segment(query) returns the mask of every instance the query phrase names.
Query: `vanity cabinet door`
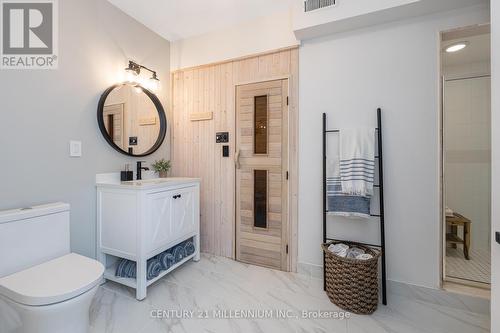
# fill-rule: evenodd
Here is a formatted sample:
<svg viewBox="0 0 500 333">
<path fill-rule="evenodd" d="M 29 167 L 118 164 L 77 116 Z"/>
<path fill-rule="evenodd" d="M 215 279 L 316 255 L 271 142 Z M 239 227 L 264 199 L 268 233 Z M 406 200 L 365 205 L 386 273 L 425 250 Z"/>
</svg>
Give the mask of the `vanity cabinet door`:
<svg viewBox="0 0 500 333">
<path fill-rule="evenodd" d="M 195 187 L 190 187 L 188 188 L 180 189 L 175 192 L 172 203 L 173 210 L 172 221 L 172 229 L 173 237 L 177 239 L 195 231 L 196 231 L 196 226 L 195 222 L 194 213 Z"/>
<path fill-rule="evenodd" d="M 173 240 L 172 235 L 173 231 L 172 231 L 173 195 L 174 195 L 172 191 L 166 191 L 148 195 L 147 206 L 146 211 L 147 221 L 145 245 L 147 253 L 148 252 L 155 250 Z"/>
</svg>

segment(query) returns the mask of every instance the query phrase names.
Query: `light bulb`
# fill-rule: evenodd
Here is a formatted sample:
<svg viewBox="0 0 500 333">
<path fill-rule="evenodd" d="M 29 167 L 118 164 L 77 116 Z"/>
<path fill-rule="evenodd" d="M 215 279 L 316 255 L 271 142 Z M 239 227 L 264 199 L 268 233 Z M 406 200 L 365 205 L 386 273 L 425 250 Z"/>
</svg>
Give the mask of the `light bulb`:
<svg viewBox="0 0 500 333">
<path fill-rule="evenodd" d="M 128 69 L 125 69 L 126 75 L 125 73 L 125 78 L 126 82 L 136 82 L 137 80 L 137 72 L 134 70 L 130 68 L 126 68 Z"/>
<path fill-rule="evenodd" d="M 446 50 L 447 53 L 451 53 L 459 51 L 465 48 L 469 44 L 466 42 L 458 42 L 460 43 L 456 43 L 447 47 Z"/>
</svg>

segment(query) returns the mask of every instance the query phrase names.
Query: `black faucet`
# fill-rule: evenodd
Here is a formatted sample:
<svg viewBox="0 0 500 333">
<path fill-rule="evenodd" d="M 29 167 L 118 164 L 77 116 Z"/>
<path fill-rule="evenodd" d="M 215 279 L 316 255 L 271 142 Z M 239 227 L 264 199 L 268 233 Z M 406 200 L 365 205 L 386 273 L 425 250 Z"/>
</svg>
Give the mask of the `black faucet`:
<svg viewBox="0 0 500 333">
<path fill-rule="evenodd" d="M 137 167 L 136 178 L 137 180 L 141 180 L 142 178 L 142 170 L 148 171 L 149 169 L 148 167 L 144 167 L 143 168 L 142 163 L 145 163 L 145 161 L 138 161 L 137 163 Z"/>
</svg>

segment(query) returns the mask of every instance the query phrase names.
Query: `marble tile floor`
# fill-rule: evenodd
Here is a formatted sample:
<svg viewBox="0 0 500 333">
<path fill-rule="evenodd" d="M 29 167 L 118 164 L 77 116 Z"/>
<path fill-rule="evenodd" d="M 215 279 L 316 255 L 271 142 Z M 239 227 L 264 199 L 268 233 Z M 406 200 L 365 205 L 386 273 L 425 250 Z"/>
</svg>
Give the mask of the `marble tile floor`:
<svg viewBox="0 0 500 333">
<path fill-rule="evenodd" d="M 378 310 L 371 316 L 351 315 L 345 319 L 316 318 L 320 310 L 322 315 L 341 316 L 345 314 L 337 307 L 331 303 L 322 289 L 322 281 L 305 275 L 282 272 L 236 262 L 229 259 L 204 254 L 199 262 L 189 262 L 148 288 L 148 297 L 141 302 L 135 300 L 134 290 L 109 281 L 100 287 L 91 307 L 91 333 L 111 333 L 210 332 L 216 333 L 233 332 L 278 332 L 389 333 L 460 333 L 489 332 L 489 314 L 471 312 L 467 305 L 453 297 L 444 298 L 438 302 L 428 302 L 427 296 L 395 291 L 389 294 L 389 306 L 380 305 Z M 253 312 L 258 318 L 234 318 L 242 315 Z M 307 311 L 309 318 L 303 318 L 303 310 Z"/>
</svg>

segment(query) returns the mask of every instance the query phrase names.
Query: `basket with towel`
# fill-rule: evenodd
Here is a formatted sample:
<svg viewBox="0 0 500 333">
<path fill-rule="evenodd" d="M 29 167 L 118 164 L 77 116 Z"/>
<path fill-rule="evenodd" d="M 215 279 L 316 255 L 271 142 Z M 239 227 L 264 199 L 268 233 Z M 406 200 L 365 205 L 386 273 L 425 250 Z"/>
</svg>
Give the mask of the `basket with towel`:
<svg viewBox="0 0 500 333">
<path fill-rule="evenodd" d="M 325 255 L 325 266 L 326 292 L 331 301 L 342 309 L 358 314 L 371 314 L 377 309 L 378 301 L 378 262 L 381 252 L 372 248 L 352 242 L 342 242 L 332 241 L 321 245 Z"/>
</svg>

